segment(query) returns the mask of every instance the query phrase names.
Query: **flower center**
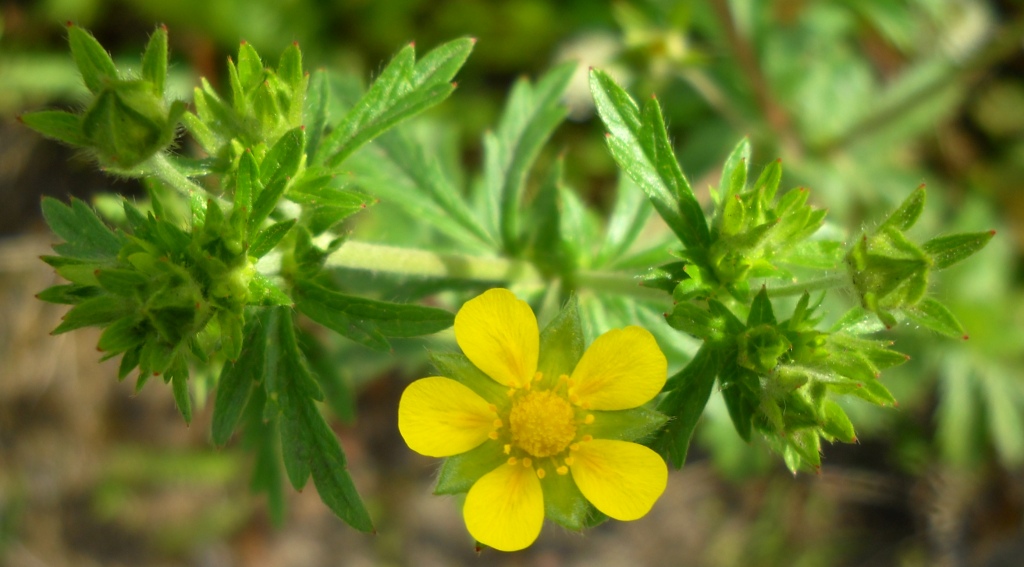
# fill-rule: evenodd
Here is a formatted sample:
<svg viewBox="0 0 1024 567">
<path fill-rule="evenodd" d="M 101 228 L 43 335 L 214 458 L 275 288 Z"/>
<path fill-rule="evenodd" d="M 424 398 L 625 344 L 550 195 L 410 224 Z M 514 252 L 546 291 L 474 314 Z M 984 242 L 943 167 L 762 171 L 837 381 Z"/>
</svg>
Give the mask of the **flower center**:
<svg viewBox="0 0 1024 567">
<path fill-rule="evenodd" d="M 573 408 L 565 399 L 550 391 L 532 391 L 515 401 L 509 417 L 512 440 L 516 446 L 535 457 L 546 457 L 560 453 L 572 442 L 576 434 L 576 426 Z"/>
</svg>

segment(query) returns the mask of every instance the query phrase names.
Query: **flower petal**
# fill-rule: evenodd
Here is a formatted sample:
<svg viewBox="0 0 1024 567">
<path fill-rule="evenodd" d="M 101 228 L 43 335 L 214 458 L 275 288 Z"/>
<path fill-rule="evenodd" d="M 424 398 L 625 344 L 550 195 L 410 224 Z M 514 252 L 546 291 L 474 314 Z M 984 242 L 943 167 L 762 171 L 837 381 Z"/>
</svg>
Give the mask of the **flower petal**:
<svg viewBox="0 0 1024 567">
<path fill-rule="evenodd" d="M 579 444 L 579 449 L 573 453 L 573 462 L 570 468 L 573 478 L 583 495 L 600 511 L 612 518 L 623 521 L 635 520 L 645 515 L 665 490 L 667 482 L 667 466 L 660 456 L 652 450 L 636 443 L 602 439 L 597 439 Z"/>
<path fill-rule="evenodd" d="M 544 517 L 544 508 L 542 487 L 533 467 L 503 464 L 479 479 L 468 492 L 463 509 L 464 518 L 468 531 L 479 542 L 501 551 L 514 551 L 524 549 L 534 542 L 540 533 Z"/>
<path fill-rule="evenodd" d="M 649 401 L 660 392 L 667 378 L 667 360 L 649 331 L 638 326 L 630 326 L 625 328 L 608 331 L 596 339 L 587 350 L 573 372 L 572 378 L 574 385 L 569 394 L 578 396 L 578 404 L 598 410 L 619 410 L 637 407 Z"/>
<path fill-rule="evenodd" d="M 466 452 L 480 445 L 494 428 L 494 422 L 498 417 L 486 401 L 465 385 L 445 377 L 429 377 L 412 382 L 404 391 L 399 403 L 398 422 L 400 433 L 411 449 L 426 456 L 444 457 Z"/>
<path fill-rule="evenodd" d="M 536 371 L 539 349 L 539 332 L 535 315 L 527 303 L 518 299 L 509 290 L 497 288 L 489 290 L 464 304 L 455 317 L 454 327 L 457 343 L 473 364 L 494 380 L 506 386 L 522 386 L 532 379 Z"/>
</svg>

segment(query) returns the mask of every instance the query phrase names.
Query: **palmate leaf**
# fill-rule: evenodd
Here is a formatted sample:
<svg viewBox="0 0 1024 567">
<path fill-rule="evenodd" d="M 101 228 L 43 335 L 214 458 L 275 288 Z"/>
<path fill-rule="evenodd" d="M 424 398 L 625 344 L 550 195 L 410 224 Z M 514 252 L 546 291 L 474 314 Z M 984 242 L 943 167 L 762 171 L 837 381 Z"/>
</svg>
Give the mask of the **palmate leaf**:
<svg viewBox="0 0 1024 567">
<path fill-rule="evenodd" d="M 591 90 L 598 112 L 608 131 L 607 141 L 613 157 L 619 165 L 648 196 L 658 213 L 688 248 L 702 248 L 710 242 L 710 235 L 705 216 L 673 153 L 659 105 L 653 98 L 641 110 L 623 89 L 607 73 L 594 69 L 591 73 Z"/>
<path fill-rule="evenodd" d="M 70 206 L 47 196 L 42 202 L 43 215 L 51 229 L 58 236 L 66 241 L 53 247 L 56 251 L 64 257 L 92 260 L 115 260 L 124 242 L 123 236 L 111 231 L 83 201 L 72 198 Z"/>
<path fill-rule="evenodd" d="M 366 93 L 346 115 L 332 132 L 321 140 L 317 158 L 330 167 L 337 166 L 362 145 L 398 123 L 440 102 L 449 96 L 455 87 L 450 81 L 461 67 L 476 42 L 469 38 L 462 38 L 439 46 L 422 58 L 419 62 L 415 62 L 415 50 L 412 44 L 405 47 L 396 55 Z"/>
<path fill-rule="evenodd" d="M 684 464 L 693 432 L 710 396 L 719 367 L 719 353 L 705 344 L 687 366 L 673 377 L 670 382 L 674 387 L 658 405 L 658 410 L 668 416 L 670 420 L 652 446 L 677 468 L 681 468 Z"/>
</svg>

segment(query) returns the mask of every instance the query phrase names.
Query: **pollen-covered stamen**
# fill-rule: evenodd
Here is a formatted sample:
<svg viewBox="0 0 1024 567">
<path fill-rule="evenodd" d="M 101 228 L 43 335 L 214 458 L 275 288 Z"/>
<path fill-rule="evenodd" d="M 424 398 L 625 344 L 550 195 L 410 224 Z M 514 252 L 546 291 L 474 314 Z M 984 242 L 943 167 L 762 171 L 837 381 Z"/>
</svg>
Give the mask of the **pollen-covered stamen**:
<svg viewBox="0 0 1024 567">
<path fill-rule="evenodd" d="M 573 440 L 576 434 L 575 414 L 570 404 L 562 397 L 551 391 L 531 391 L 515 400 L 509 418 L 512 441 L 515 446 L 534 457 L 545 457 L 555 455 L 563 451 Z"/>
</svg>

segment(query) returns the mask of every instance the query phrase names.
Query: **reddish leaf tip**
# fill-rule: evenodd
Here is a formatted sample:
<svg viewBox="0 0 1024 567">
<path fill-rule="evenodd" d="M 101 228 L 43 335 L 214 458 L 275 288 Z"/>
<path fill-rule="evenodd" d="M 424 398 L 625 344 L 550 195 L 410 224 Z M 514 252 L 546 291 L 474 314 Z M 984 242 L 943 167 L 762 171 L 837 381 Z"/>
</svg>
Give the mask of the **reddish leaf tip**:
<svg viewBox="0 0 1024 567">
<path fill-rule="evenodd" d="M 71 28 L 74 27 L 74 23 L 70 20 L 66 20 L 65 24 L 67 28 Z"/>
<path fill-rule="evenodd" d="M 240 41 L 240 45 L 247 45 L 248 42 L 244 39 Z"/>
<path fill-rule="evenodd" d="M 452 81 L 451 84 L 452 87 L 454 88 L 458 88 L 458 82 L 456 81 Z"/>
<path fill-rule="evenodd" d="M 160 29 L 166 32 L 168 31 L 168 28 L 166 24 L 165 23 L 161 23 L 157 25 Z"/>
<path fill-rule="evenodd" d="M 969 336 L 968 334 L 964 334 L 962 337 L 963 340 L 969 340 Z"/>
<path fill-rule="evenodd" d="M 416 44 L 415 40 L 411 41 L 410 41 L 408 45 L 411 47 L 415 48 L 415 44 Z"/>
<path fill-rule="evenodd" d="M 299 47 L 299 42 L 297 40 L 292 42 L 292 45 L 296 47 Z"/>
<path fill-rule="evenodd" d="M 926 186 L 926 184 L 925 183 L 921 183 L 916 189 L 917 190 L 923 190 Z"/>
<path fill-rule="evenodd" d="M 997 233 L 997 231 L 993 229 L 989 229 L 988 234 L 991 236 L 995 236 Z"/>
<path fill-rule="evenodd" d="M 478 38 L 475 37 L 471 37 L 468 39 L 472 42 L 471 43 L 475 45 L 477 43 L 478 39 Z"/>
</svg>

